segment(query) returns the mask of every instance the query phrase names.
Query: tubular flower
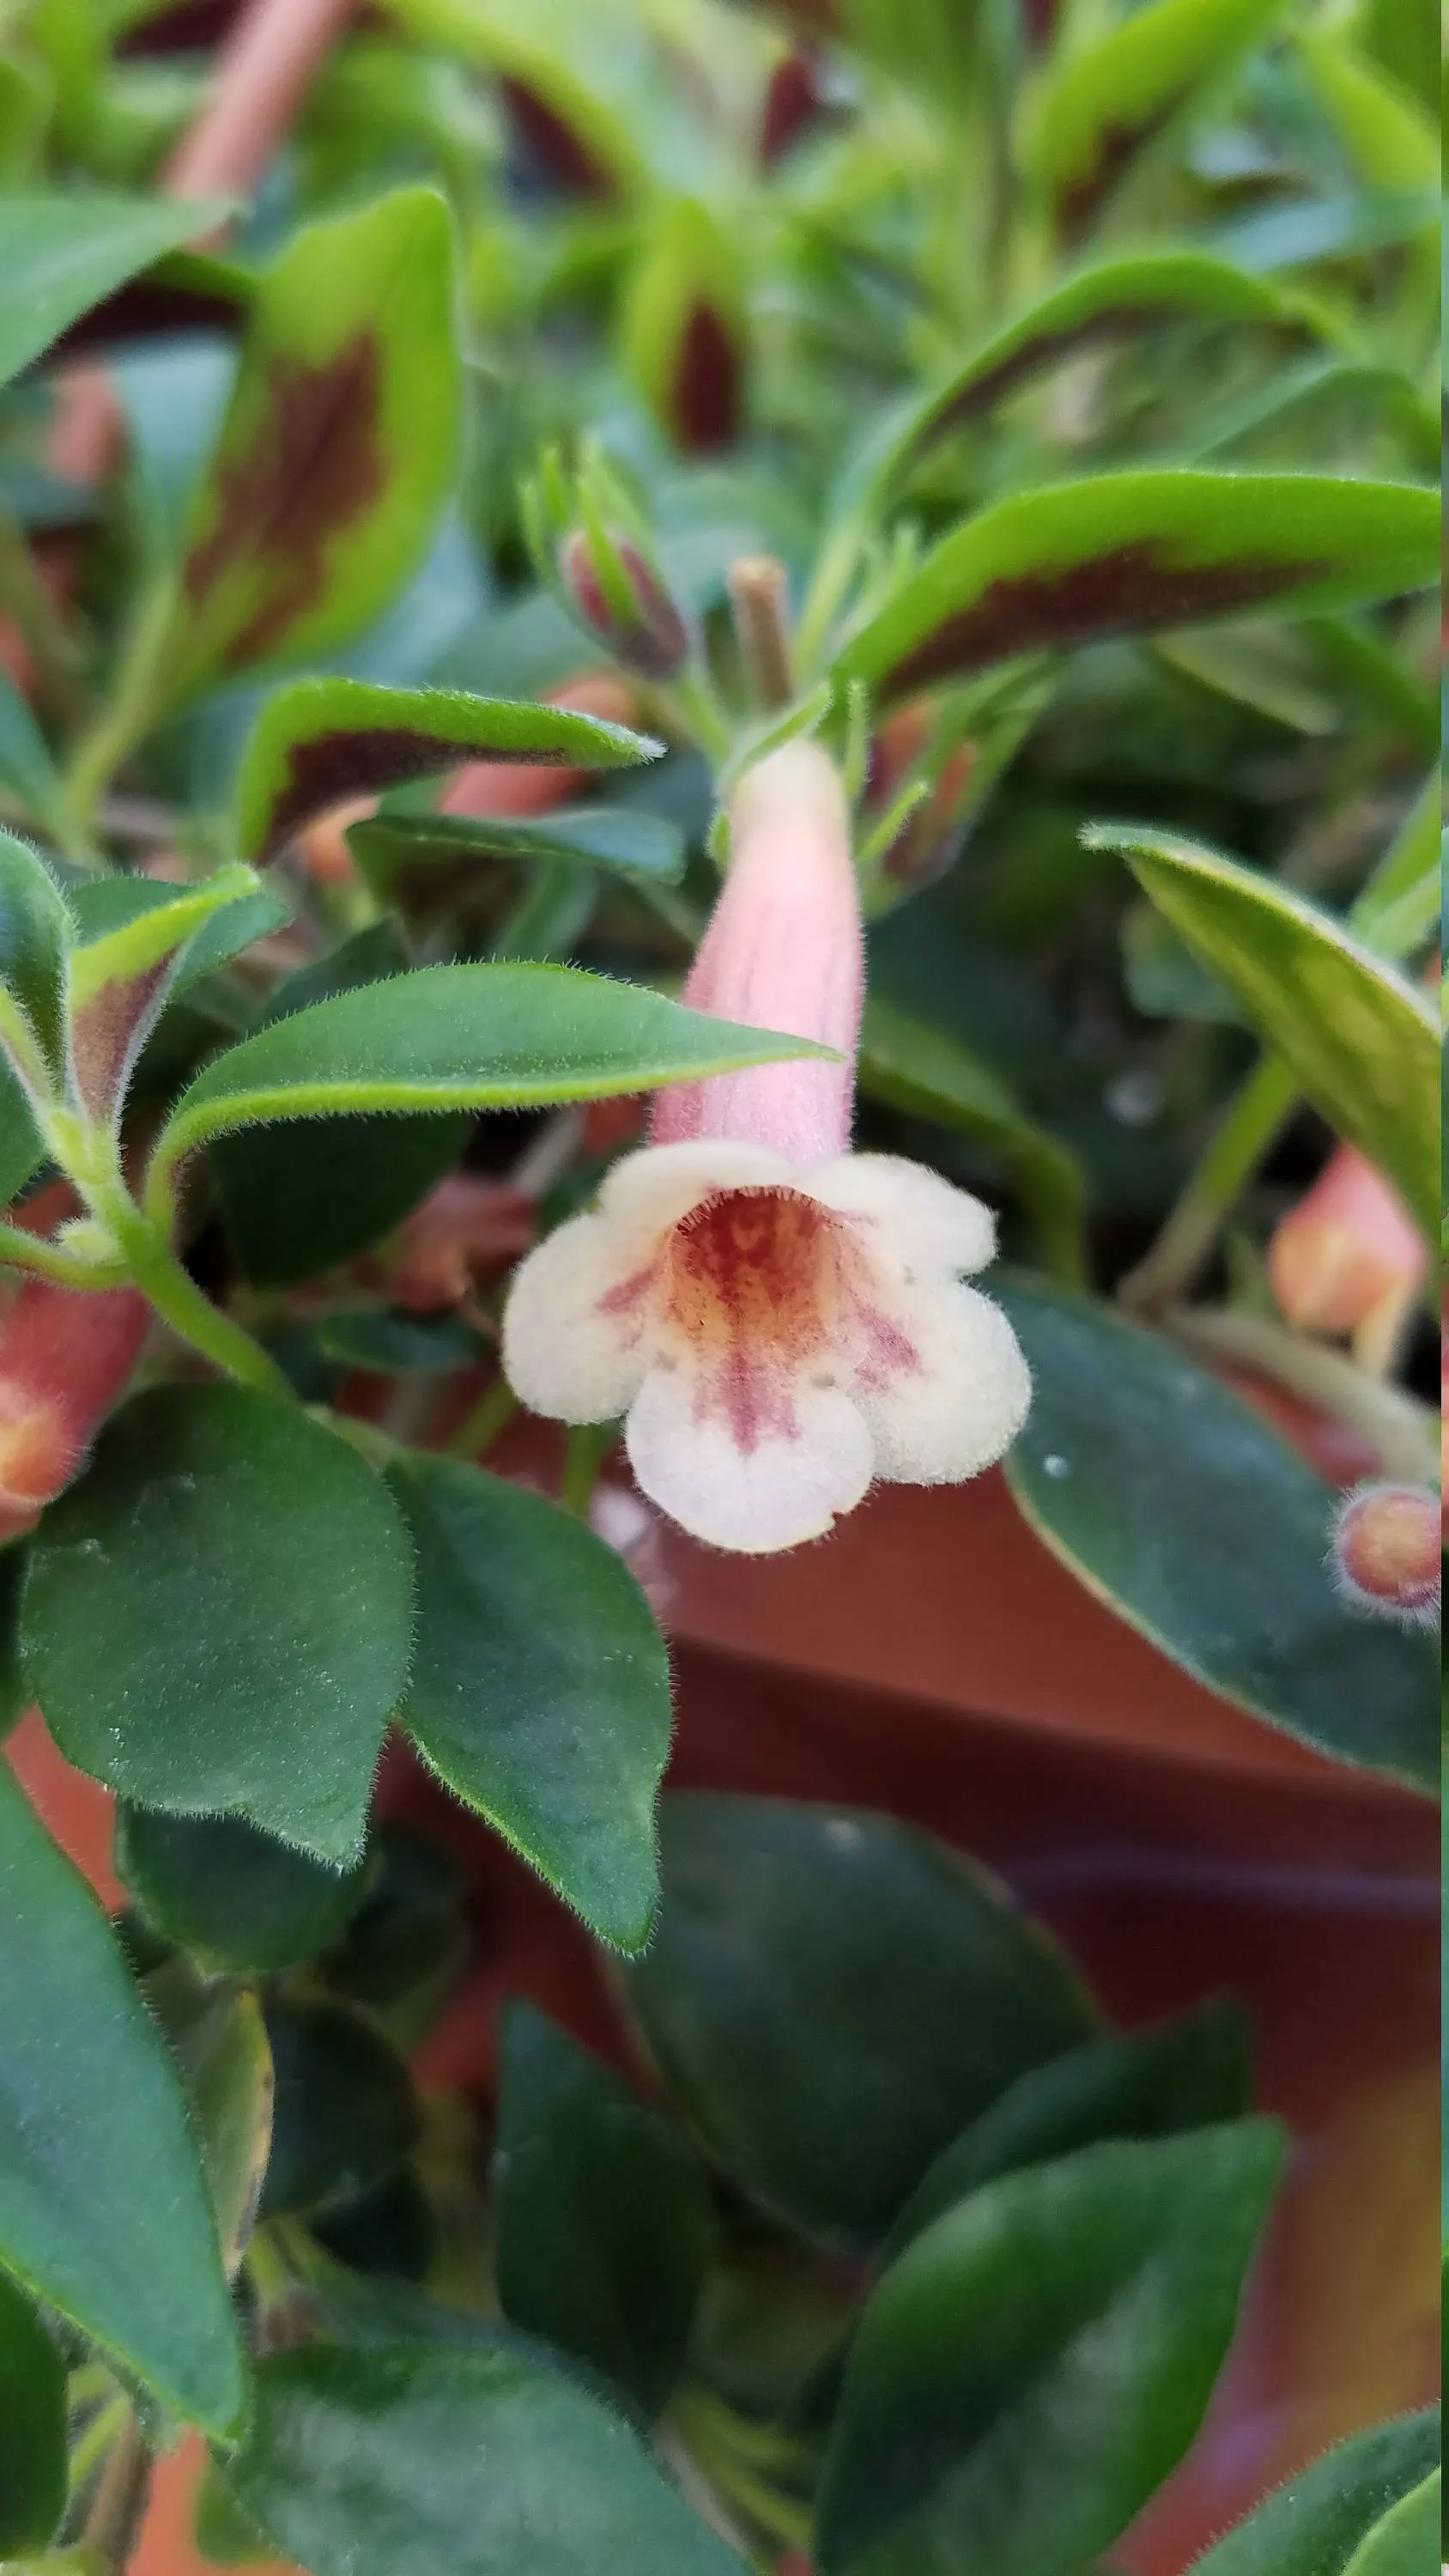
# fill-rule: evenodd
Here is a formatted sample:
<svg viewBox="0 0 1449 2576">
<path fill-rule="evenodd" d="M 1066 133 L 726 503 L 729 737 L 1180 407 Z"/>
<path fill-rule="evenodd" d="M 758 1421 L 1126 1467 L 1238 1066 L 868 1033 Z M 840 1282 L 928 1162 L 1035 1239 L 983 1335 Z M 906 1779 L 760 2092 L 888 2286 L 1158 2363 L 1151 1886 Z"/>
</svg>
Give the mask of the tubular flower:
<svg viewBox="0 0 1449 2576">
<path fill-rule="evenodd" d="M 1028 1370 L 1004 1314 L 960 1277 L 992 1259 L 994 1223 L 981 1203 L 908 1160 L 848 1152 L 863 983 L 863 948 L 846 804 L 837 772 L 819 746 L 799 739 L 770 754 L 742 779 L 731 802 L 732 868 L 684 991 L 694 1007 L 819 1041 L 839 1056 L 751 1068 L 660 1093 L 648 1145 L 613 1166 L 594 1211 L 561 1224 L 520 1266 L 504 1320 L 504 1363 L 516 1391 L 535 1411 L 580 1424 L 625 1416 L 628 1454 L 642 1490 L 694 1535 L 738 1552 L 771 1552 L 819 1535 L 862 1498 L 874 1477 L 921 1483 L 962 1481 L 999 1458 L 1026 1416 Z"/>
</svg>

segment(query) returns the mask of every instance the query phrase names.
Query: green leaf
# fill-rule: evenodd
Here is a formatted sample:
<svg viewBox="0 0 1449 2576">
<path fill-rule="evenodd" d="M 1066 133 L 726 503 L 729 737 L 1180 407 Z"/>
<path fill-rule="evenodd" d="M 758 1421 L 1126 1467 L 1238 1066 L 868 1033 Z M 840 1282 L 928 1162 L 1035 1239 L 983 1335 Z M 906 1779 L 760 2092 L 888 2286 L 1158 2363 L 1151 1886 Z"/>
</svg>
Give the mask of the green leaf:
<svg viewBox="0 0 1449 2576">
<path fill-rule="evenodd" d="M 1155 2138 L 1231 2120 L 1246 2110 L 1249 2078 L 1246 2024 L 1237 2006 L 1211 2002 L 1160 2029 L 1097 2040 L 1032 2069 L 968 2126 L 936 2159 L 890 2233 L 889 2251 L 898 2252 L 957 2201 L 1006 2174 L 1109 2139 Z"/>
<path fill-rule="evenodd" d="M 908 2567 L 981 2566 L 995 2576 L 1074 2576 L 1126 2528 L 1194 2439 L 1233 2332 L 1242 2284 L 1278 2175 L 1283 2143 L 1276 2124 L 1254 2120 L 1150 2142 L 1113 2142 L 997 2180 L 938 2219 L 885 2273 L 868 2302 L 853 2343 L 819 2503 L 815 2558 L 823 2576 L 892 2576 Z"/>
<path fill-rule="evenodd" d="M 1414 97 L 1362 55 L 1339 31 L 1321 27 L 1300 29 L 1295 40 L 1314 92 L 1358 176 L 1373 189 L 1438 192 L 1441 162 L 1437 125 Z"/>
<path fill-rule="evenodd" d="M 503 2033 L 496 2194 L 496 2275 L 502 2311 L 513 2323 L 587 2362 L 652 2418 L 661 2412 L 679 2380 L 709 2247 L 710 2209 L 702 2173 L 675 2128 L 543 2014 L 517 1999 L 508 2006 Z"/>
<path fill-rule="evenodd" d="M 4 1055 L 0 1052 L 0 1206 L 14 1201 L 41 1164 L 45 1150 L 24 1092 Z"/>
<path fill-rule="evenodd" d="M 258 2369 L 252 2429 L 245 2448 L 225 2469 L 244 2510 L 284 2553 L 320 2576 L 586 2576 L 604 2568 L 635 2576 L 741 2576 L 741 2564 L 665 2483 L 627 2426 L 570 2381 L 513 2353 L 403 2343 L 352 2350 L 324 2345 L 267 2356 Z"/>
<path fill-rule="evenodd" d="M 116 940 L 118 959 L 127 953 L 120 937 L 147 916 L 164 912 L 196 895 L 205 898 L 187 922 L 184 915 L 171 922 L 182 934 L 167 991 L 175 999 L 253 944 L 291 922 L 291 908 L 274 884 L 262 885 L 249 869 L 229 866 L 193 889 L 179 889 L 170 882 L 135 876 L 93 877 L 70 884 L 66 890 L 66 904 L 76 923 L 79 948 L 86 949 Z M 137 943 L 156 938 L 157 925 L 149 932 L 137 932 Z M 157 943 L 162 954 L 167 946 L 163 936 Z"/>
<path fill-rule="evenodd" d="M 171 2410 L 223 2437 L 234 2431 L 244 2403 L 238 2345 L 212 2218 L 179 2086 L 159 2033 L 136 1994 L 115 1939 L 89 1889 L 47 1837 L 4 1764 L 0 1763 L 0 2076 L 0 2257 L 29 2289 L 136 2373 Z"/>
<path fill-rule="evenodd" d="M 220 2236 L 224 2265 L 229 2277 L 236 2273 L 250 2238 L 268 2160 L 273 2116 L 273 2065 L 260 2006 L 255 1995 L 204 1977 L 185 1959 L 176 1955 L 146 1977 L 143 1990 L 148 2007 L 159 2021 L 182 2076 Z"/>
<path fill-rule="evenodd" d="M 1122 471 L 1035 489 L 993 502 L 945 536 L 844 650 L 836 665 L 836 681 L 864 680 L 880 700 L 893 700 L 1023 655 L 1255 611 L 1296 615 L 1409 592 L 1434 580 L 1437 514 L 1434 494 L 1415 485 L 1301 475 L 1226 475 L 1192 468 Z"/>
<path fill-rule="evenodd" d="M 1350 926 L 1359 939 L 1379 956 L 1398 960 L 1411 957 L 1428 941 L 1438 922 L 1442 904 L 1442 786 L 1438 769 L 1431 773 L 1400 830 L 1351 907 Z"/>
<path fill-rule="evenodd" d="M 988 415 L 997 404 L 1044 370 L 1085 349 L 1112 347 L 1152 330 L 1186 322 L 1255 324 L 1301 337 L 1310 326 L 1304 312 L 1285 295 L 1225 261 L 1197 251 L 1151 250 L 1096 264 L 1063 282 L 977 348 L 942 384 L 912 406 L 906 421 L 892 425 L 887 451 L 872 477 L 873 488 L 884 488 L 938 440 Z"/>
<path fill-rule="evenodd" d="M 52 1081 L 58 1077 L 65 1061 L 65 988 L 67 959 L 74 933 L 65 901 L 38 853 L 16 836 L 0 827 L 0 980 L 25 1016 Z M 0 1018 L 0 1035 L 5 1033 L 5 1021 Z"/>
<path fill-rule="evenodd" d="M 70 1065 L 73 1093 L 97 1122 L 116 1120 L 142 1046 L 181 981 L 197 981 L 196 970 L 188 971 L 193 943 L 212 932 L 203 971 L 249 941 L 275 917 L 251 869 L 233 864 L 193 887 L 179 888 L 127 879 L 94 890 L 115 900 L 84 907 L 89 931 L 71 950 L 67 978 Z"/>
<path fill-rule="evenodd" d="M 407 1676 L 413 1586 L 405 1535 L 382 1485 L 351 1448 L 290 1405 L 229 1385 L 169 1385 L 134 1398 L 106 1425 L 87 1473 L 52 1507 L 32 1544 L 21 1611 L 25 1678 L 69 1759 L 131 1801 L 169 1813 L 233 1812 L 323 1861 L 342 1866 L 358 1854 L 383 1727 Z"/>
<path fill-rule="evenodd" d="M 454 474 L 461 381 L 454 309 L 454 232 L 445 200 L 429 188 L 412 187 L 298 233 L 260 283 L 251 310 L 239 373 L 214 458 L 195 504 L 176 611 L 158 658 L 156 696 L 162 701 L 280 656 L 317 658 L 383 610 L 422 554 Z"/>
<path fill-rule="evenodd" d="M 1049 198 L 1062 227 L 1071 235 L 1084 231 L 1140 155 L 1171 123 L 1192 109 L 1209 83 L 1221 83 L 1239 56 L 1265 34 L 1283 8 L 1283 0 L 1151 0 L 1091 42 L 1058 50 L 1029 104 L 1021 157 L 1025 169 Z"/>
<path fill-rule="evenodd" d="M 1344 2576 L 1361 2541 L 1368 2539 L 1398 2502 L 1416 2491 L 1438 2463 L 1439 2431 L 1437 2411 L 1427 2409 L 1351 2437 L 1284 2485 L 1244 2523 L 1195 2562 L 1192 2576 Z"/>
<path fill-rule="evenodd" d="M 673 883 L 683 873 L 685 842 L 680 828 L 665 817 L 625 806 L 563 806 L 539 818 L 513 819 L 446 814 L 382 815 L 353 825 L 347 839 L 368 884 L 382 899 L 429 900 L 465 892 L 478 859 L 513 859 L 536 865 L 556 862 L 602 868 L 654 882 Z"/>
<path fill-rule="evenodd" d="M 395 1463 L 387 1479 L 411 1533 L 418 1568 L 418 1620 L 413 1670 L 398 1713 L 425 1759 L 465 1803 L 485 1815 L 605 1941 L 628 1952 L 648 1939 L 657 1893 L 653 1804 L 670 1745 L 671 1713 L 667 1654 L 637 1580 L 605 1543 L 551 1503 L 463 1463 L 417 1454 Z"/>
<path fill-rule="evenodd" d="M 1284 1059 L 1302 1089 L 1331 1125 L 1393 1179 L 1431 1242 L 1437 1237 L 1439 1197 L 1439 1027 L 1427 999 L 1334 919 L 1291 890 L 1209 849 L 1147 827 L 1104 823 L 1083 835 L 1089 847 L 1120 849 L 1147 893 L 1206 966 L 1233 992 L 1249 1020 Z"/>
<path fill-rule="evenodd" d="M 1086 1300 L 1017 1280 L 995 1288 L 1021 1339 L 1035 1381 L 1031 1413 L 1006 1462 L 1011 1491 L 1033 1528 L 1095 1595 L 1210 1689 L 1328 1754 L 1432 1790 L 1437 1780 L 1437 1664 L 1431 1639 L 1357 1617 L 1336 1596 L 1325 1563 L 1334 1496 L 1288 1444 L 1227 1387 L 1168 1341 Z"/>
<path fill-rule="evenodd" d="M 224 1138 L 215 1149 L 213 1164 L 225 1224 L 244 1271 L 259 1286 L 288 1286 L 350 1260 L 388 1235 L 459 1161 L 467 1142 L 471 1121 L 455 1111 L 419 1117 L 344 1116 L 324 1126 L 304 1121 Z M 408 953 L 394 921 L 385 920 L 359 932 L 332 951 L 284 979 L 273 991 L 259 1025 L 269 1028 L 338 993 L 373 987 L 408 970 Z"/>
<path fill-rule="evenodd" d="M 63 800 L 59 778 L 45 741 L 26 702 L 6 672 L 0 670 L 0 784 L 12 790 L 30 816 L 53 832 L 61 823 Z"/>
<path fill-rule="evenodd" d="M 328 1316 L 318 1328 L 317 1341 L 322 1354 L 343 1366 L 387 1376 L 445 1375 L 483 1361 L 489 1348 L 478 1332 L 459 1316 L 449 1312 L 419 1314 L 404 1308 L 343 1308 Z"/>
<path fill-rule="evenodd" d="M 1070 1286 L 1086 1282 L 1084 1227 L 1085 1178 L 1074 1154 L 1024 1112 L 1001 1075 L 952 1035 L 879 999 L 867 999 L 859 1062 L 859 1084 L 866 1095 L 974 1138 L 993 1151 L 1016 1186 L 1031 1217 L 1052 1273 Z"/>
<path fill-rule="evenodd" d="M 362 2006 L 397 2037 L 400 2022 L 409 2025 L 437 2001 L 469 1956 L 469 1935 L 464 1917 L 469 1876 L 463 1861 L 433 1838 L 402 1825 L 382 1824 L 373 1831 L 363 1900 L 342 1939 L 328 1952 L 325 1969 L 328 1991 Z"/>
<path fill-rule="evenodd" d="M 122 1803 L 116 1816 L 115 1870 L 159 1933 L 183 1948 L 207 1971 L 270 1974 L 310 1959 L 340 1932 L 361 1899 L 362 1868 L 340 1871 L 325 1866 L 235 1816 L 166 1815 Z"/>
<path fill-rule="evenodd" d="M 183 1094 L 156 1149 L 147 1188 L 153 1212 L 169 1212 L 172 1172 L 183 1156 L 220 1134 L 262 1122 L 362 1112 L 423 1113 L 452 1108 L 521 1107 L 628 1093 L 761 1062 L 830 1053 L 805 1041 L 696 1013 L 649 991 L 565 967 L 513 964 L 427 967 L 317 1004 L 259 1032 L 213 1061 Z"/>
<path fill-rule="evenodd" d="M 886 1818 L 776 1800 L 672 1794 L 661 1808 L 663 1903 L 651 1948 L 628 1969 L 628 1991 L 648 2046 L 682 2111 L 713 2157 L 764 2207 L 810 2233 L 857 2247 L 876 2244 L 946 2142 L 1025 2072 L 1093 2034 L 1094 2012 L 1063 1958 L 994 1881 L 942 1845 Z"/>
<path fill-rule="evenodd" d="M 731 444 L 739 434 L 744 400 L 745 346 L 745 281 L 738 242 L 696 198 L 658 195 L 648 233 L 632 266 L 622 310 L 621 334 L 624 363 L 666 437 L 685 455 L 707 454 Z"/>
<path fill-rule="evenodd" d="M 1442 2476 L 1437 2469 L 1396 2506 L 1363 2540 L 1348 2566 L 1345 2576 L 1439 2576 L 1442 2544 Z"/>
<path fill-rule="evenodd" d="M 24 1712 L 28 1703 L 21 1670 L 19 1654 L 19 1612 L 26 1557 L 24 1543 L 12 1540 L 0 1548 L 0 1742 L 8 1734 Z"/>
<path fill-rule="evenodd" d="M 417 2138 L 418 2107 L 406 2066 L 393 2048 L 362 2015 L 332 2002 L 272 2002 L 267 2005 L 266 2024 L 276 2078 L 272 2150 L 261 2201 L 264 2216 L 304 2212 L 351 2200 L 389 2179 L 402 2165 Z"/>
<path fill-rule="evenodd" d="M 6 2560 L 42 2553 L 53 2537 L 65 2506 L 67 2490 L 67 2418 L 66 2373 L 60 2352 L 24 2293 L 0 2270 L 0 2551 Z"/>
<path fill-rule="evenodd" d="M 601 769 L 634 764 L 659 757 L 663 746 L 622 726 L 567 709 L 446 690 L 381 687 L 361 680 L 330 676 L 300 680 L 270 698 L 257 721 L 244 756 L 237 787 L 237 839 L 242 854 L 263 864 L 276 856 L 308 821 L 347 798 L 437 774 L 469 761 L 496 760 Z"/>
<path fill-rule="evenodd" d="M 223 203 L 129 198 L 79 192 L 66 195 L 12 196 L 0 203 L 0 274 L 6 283 L 3 310 L 0 314 L 0 382 L 7 381 L 36 358 L 68 325 L 127 279 L 188 240 L 213 228 L 229 211 Z"/>
</svg>

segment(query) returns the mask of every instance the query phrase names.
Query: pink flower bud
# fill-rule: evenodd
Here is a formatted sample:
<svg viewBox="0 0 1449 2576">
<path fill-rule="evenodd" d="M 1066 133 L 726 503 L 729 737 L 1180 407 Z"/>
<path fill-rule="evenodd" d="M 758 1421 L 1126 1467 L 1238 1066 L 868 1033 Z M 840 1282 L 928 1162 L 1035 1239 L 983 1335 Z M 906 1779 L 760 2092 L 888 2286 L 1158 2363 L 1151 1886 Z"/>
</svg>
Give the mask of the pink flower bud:
<svg viewBox="0 0 1449 2576">
<path fill-rule="evenodd" d="M 631 608 L 624 616 L 610 600 L 596 563 L 588 534 L 575 529 L 559 548 L 559 573 L 580 617 L 624 666 L 654 681 L 675 677 L 687 658 L 690 643 L 684 620 L 664 584 L 635 544 L 623 535 L 611 535 L 610 542 L 630 593 Z"/>
<path fill-rule="evenodd" d="M 28 1526 L 40 1506 L 60 1492 L 74 1478 L 97 1429 L 129 1381 L 153 1320 L 147 1300 L 133 1288 L 78 1293 L 46 1281 L 28 1279 L 22 1284 L 0 1327 L 0 1535 Z"/>
<path fill-rule="evenodd" d="M 1441 1497 L 1430 1488 L 1384 1482 L 1359 1484 L 1342 1501 L 1333 1525 L 1331 1563 L 1336 1585 L 1346 1598 L 1371 1612 L 1406 1625 L 1431 1626 L 1438 1620 L 1441 1601 L 1443 1533 Z"/>
<path fill-rule="evenodd" d="M 1394 1189 L 1354 1147 L 1339 1146 L 1304 1198 L 1278 1223 L 1269 1248 L 1268 1267 L 1272 1289 L 1285 1316 L 1299 1330 L 1331 1335 L 1354 1333 L 1390 1302 L 1397 1306 L 1412 1301 L 1425 1279 L 1426 1246 Z"/>
<path fill-rule="evenodd" d="M 838 1051 L 841 1063 L 810 1059 L 760 1066 L 663 1091 L 656 1098 L 650 1134 L 656 1145 L 718 1136 L 753 1141 L 801 1162 L 847 1150 L 851 1132 L 855 1066 L 864 990 L 864 944 L 846 801 L 839 773 L 818 743 L 797 737 L 747 771 L 730 800 L 730 870 L 684 988 L 683 999 L 695 1009 L 817 1041 Z"/>
</svg>

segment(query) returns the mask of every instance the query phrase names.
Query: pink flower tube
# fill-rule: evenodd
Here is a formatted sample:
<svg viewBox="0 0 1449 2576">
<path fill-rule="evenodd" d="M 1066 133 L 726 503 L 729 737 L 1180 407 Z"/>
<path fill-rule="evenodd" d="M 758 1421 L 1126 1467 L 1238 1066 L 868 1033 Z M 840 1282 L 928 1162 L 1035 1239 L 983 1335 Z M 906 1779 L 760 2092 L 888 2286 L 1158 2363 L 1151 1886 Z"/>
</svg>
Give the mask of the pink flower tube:
<svg viewBox="0 0 1449 2576">
<path fill-rule="evenodd" d="M 625 1416 L 627 1451 L 642 1490 L 696 1537 L 741 1552 L 774 1552 L 822 1534 L 880 1478 L 917 1483 L 958 1482 L 997 1460 L 1021 1425 L 1030 1399 L 1029 1374 L 1006 1316 L 961 1279 L 994 1256 L 990 1211 L 918 1164 L 849 1150 L 863 983 L 863 940 L 845 797 L 835 765 L 814 741 L 796 739 L 767 756 L 738 783 L 731 804 L 731 868 L 684 992 L 692 1007 L 819 1041 L 839 1057 L 772 1064 L 679 1086 L 656 1096 L 650 1144 L 613 1166 L 594 1211 L 562 1224 L 520 1266 L 504 1318 L 504 1365 L 518 1395 L 537 1412 L 579 1424 Z"/>
</svg>

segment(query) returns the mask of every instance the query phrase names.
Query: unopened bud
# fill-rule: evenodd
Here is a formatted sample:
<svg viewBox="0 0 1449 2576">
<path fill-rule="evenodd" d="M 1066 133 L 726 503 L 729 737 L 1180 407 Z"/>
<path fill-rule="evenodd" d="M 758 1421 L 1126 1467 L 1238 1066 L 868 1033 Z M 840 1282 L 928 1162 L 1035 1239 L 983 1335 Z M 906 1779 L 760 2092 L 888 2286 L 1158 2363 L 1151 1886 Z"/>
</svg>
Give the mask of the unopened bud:
<svg viewBox="0 0 1449 2576">
<path fill-rule="evenodd" d="M 1268 1251 L 1270 1285 L 1285 1316 L 1298 1330 L 1330 1335 L 1355 1333 L 1385 1307 L 1411 1303 L 1424 1280 L 1427 1257 L 1423 1241 L 1394 1189 L 1353 1147 L 1340 1146 L 1302 1200 L 1279 1222 Z"/>
<path fill-rule="evenodd" d="M 630 538 L 610 532 L 607 540 L 612 558 L 608 575 L 601 570 L 589 534 L 577 529 L 565 538 L 559 549 L 559 573 L 579 617 L 626 667 L 651 680 L 666 680 L 678 674 L 689 654 L 689 635 L 683 616 L 655 570 Z"/>
<path fill-rule="evenodd" d="M 101 1422 L 125 1388 L 144 1344 L 152 1316 L 146 1300 L 132 1288 L 79 1293 L 38 1279 L 24 1282 L 0 1326 L 0 1536 L 27 1525 L 39 1507 L 60 1492 L 74 1477 Z"/>
<path fill-rule="evenodd" d="M 1368 1611 L 1406 1625 L 1431 1627 L 1438 1619 L 1441 1601 L 1443 1532 L 1441 1497 L 1429 1487 L 1375 1481 L 1357 1486 L 1344 1499 L 1334 1520 L 1330 1560 L 1336 1585 L 1345 1597 Z"/>
<path fill-rule="evenodd" d="M 976 743 L 964 740 L 950 749 L 933 774 L 923 769 L 924 790 L 876 861 L 882 875 L 894 884 L 915 888 L 929 883 L 952 862 L 964 833 L 967 806 L 978 757 Z M 926 702 L 915 702 L 897 710 L 882 723 L 872 745 L 865 813 L 866 831 L 886 825 L 890 811 L 928 751 L 933 715 Z"/>
</svg>

